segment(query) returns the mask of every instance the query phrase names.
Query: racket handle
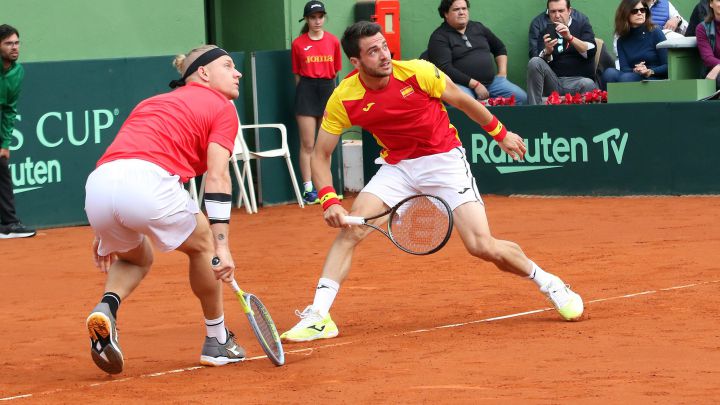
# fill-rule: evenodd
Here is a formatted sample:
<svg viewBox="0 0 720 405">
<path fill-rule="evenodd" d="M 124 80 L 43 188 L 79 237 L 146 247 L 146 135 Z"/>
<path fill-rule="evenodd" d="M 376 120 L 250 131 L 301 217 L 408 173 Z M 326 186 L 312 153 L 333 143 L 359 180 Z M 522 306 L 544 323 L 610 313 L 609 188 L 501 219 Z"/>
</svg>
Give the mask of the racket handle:
<svg viewBox="0 0 720 405">
<path fill-rule="evenodd" d="M 241 292 L 239 286 L 235 280 L 236 279 L 233 279 L 230 284 L 230 285 L 232 289 L 235 293 Z M 214 267 L 218 266 L 220 263 L 220 259 L 217 257 L 213 257 L 211 261 L 211 265 Z"/>
<path fill-rule="evenodd" d="M 344 219 L 345 223 L 351 225 L 364 225 L 365 223 L 365 218 L 356 216 L 345 216 Z"/>
</svg>

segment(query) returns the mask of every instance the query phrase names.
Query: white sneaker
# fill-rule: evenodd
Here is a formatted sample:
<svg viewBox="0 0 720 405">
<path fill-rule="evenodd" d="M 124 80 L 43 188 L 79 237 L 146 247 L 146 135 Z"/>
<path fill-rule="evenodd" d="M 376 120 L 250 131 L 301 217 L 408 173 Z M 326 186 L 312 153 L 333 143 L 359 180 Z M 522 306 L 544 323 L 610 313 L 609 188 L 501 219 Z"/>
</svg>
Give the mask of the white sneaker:
<svg viewBox="0 0 720 405">
<path fill-rule="evenodd" d="M 303 342 L 321 339 L 333 338 L 337 336 L 339 332 L 337 326 L 331 318 L 329 314 L 324 317 L 310 305 L 305 308 L 302 312 L 296 310 L 295 313 L 302 320 L 292 328 L 281 335 L 282 340 L 290 342 Z"/>
<path fill-rule="evenodd" d="M 554 277 L 553 281 L 540 288 L 541 292 L 551 301 L 558 312 L 565 321 L 579 321 L 584 311 L 584 305 L 580 295 L 572 291 L 568 285 L 564 284 L 560 278 Z"/>
</svg>

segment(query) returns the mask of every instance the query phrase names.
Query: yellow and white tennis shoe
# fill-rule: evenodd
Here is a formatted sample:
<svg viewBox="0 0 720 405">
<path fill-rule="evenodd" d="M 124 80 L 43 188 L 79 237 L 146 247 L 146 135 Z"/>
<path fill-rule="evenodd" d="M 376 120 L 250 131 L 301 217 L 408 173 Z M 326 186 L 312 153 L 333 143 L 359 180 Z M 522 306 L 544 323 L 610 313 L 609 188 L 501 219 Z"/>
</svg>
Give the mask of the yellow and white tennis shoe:
<svg viewBox="0 0 720 405">
<path fill-rule="evenodd" d="M 569 286 L 564 283 L 560 278 L 555 277 L 552 281 L 544 286 L 540 290 L 552 303 L 562 318 L 567 321 L 576 321 L 580 320 L 584 311 L 584 305 L 580 295 L 571 290 Z"/>
<path fill-rule="evenodd" d="M 288 342 L 305 342 L 320 339 L 325 339 L 337 337 L 339 332 L 337 325 L 331 318 L 329 312 L 324 318 L 310 305 L 305 308 L 302 312 L 296 310 L 295 313 L 302 320 L 292 328 L 281 335 L 281 339 Z"/>
</svg>

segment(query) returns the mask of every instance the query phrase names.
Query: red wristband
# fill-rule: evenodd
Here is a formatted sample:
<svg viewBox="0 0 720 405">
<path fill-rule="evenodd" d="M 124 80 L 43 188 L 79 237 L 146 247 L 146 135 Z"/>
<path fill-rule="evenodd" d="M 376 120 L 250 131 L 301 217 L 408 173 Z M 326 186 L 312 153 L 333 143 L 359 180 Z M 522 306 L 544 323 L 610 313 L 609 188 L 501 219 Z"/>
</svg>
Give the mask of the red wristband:
<svg viewBox="0 0 720 405">
<path fill-rule="evenodd" d="M 494 138 L 496 142 L 500 142 L 504 139 L 507 134 L 507 130 L 503 124 L 497 119 L 494 115 L 492 119 L 488 124 L 482 126 L 483 130 L 489 133 L 488 134 Z"/>
<path fill-rule="evenodd" d="M 573 42 L 574 38 L 574 36 L 571 36 L 569 40 L 568 38 L 568 44 L 571 44 Z"/>
<path fill-rule="evenodd" d="M 331 205 L 340 204 L 340 202 L 334 188 L 331 186 L 326 186 L 319 191 L 318 196 L 322 205 L 323 210 L 327 210 Z"/>
</svg>

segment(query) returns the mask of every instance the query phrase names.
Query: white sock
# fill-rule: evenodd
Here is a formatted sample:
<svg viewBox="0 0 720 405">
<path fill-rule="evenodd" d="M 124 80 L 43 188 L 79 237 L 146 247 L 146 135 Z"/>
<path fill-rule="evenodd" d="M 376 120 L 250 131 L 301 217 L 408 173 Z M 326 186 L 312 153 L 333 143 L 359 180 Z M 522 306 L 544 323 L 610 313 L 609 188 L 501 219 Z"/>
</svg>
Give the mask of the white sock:
<svg viewBox="0 0 720 405">
<path fill-rule="evenodd" d="M 308 181 L 303 183 L 304 187 L 304 190 L 307 192 L 309 192 L 313 190 L 313 185 L 312 181 Z"/>
<path fill-rule="evenodd" d="M 227 341 L 227 332 L 225 326 L 224 319 L 224 315 L 222 315 L 218 318 L 214 319 L 205 319 L 205 323 L 207 331 L 207 336 L 216 338 L 220 344 L 225 344 Z"/>
<path fill-rule="evenodd" d="M 551 282 L 555 276 L 547 272 L 540 268 L 537 264 L 532 261 L 529 262 L 532 264 L 532 269 L 529 278 L 535 282 L 539 286 L 537 287 L 542 287 L 547 284 Z"/>
<path fill-rule="evenodd" d="M 314 309 L 318 311 L 321 316 L 326 317 L 339 290 L 340 286 L 337 282 L 327 278 L 320 278 L 316 290 L 314 300 L 312 305 Z"/>
</svg>

